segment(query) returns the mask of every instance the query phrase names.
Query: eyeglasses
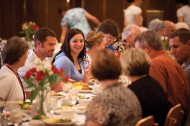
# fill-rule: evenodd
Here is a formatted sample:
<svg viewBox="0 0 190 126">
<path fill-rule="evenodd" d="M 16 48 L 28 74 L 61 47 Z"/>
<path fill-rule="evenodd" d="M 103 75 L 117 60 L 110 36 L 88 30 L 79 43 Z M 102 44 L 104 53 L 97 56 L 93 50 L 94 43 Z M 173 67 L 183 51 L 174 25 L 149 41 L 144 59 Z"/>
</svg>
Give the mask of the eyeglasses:
<svg viewBox="0 0 190 126">
<path fill-rule="evenodd" d="M 113 42 L 117 40 L 116 37 L 112 37 L 111 35 L 106 35 L 108 34 L 105 35 L 108 40 Z"/>
</svg>

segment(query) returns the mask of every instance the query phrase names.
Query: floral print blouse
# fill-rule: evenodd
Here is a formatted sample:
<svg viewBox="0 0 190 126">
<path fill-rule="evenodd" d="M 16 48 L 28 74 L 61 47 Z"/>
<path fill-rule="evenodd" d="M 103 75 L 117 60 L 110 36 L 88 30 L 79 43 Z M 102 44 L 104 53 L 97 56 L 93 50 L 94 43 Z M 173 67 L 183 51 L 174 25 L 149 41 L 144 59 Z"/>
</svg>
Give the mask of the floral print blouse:
<svg viewBox="0 0 190 126">
<path fill-rule="evenodd" d="M 142 112 L 140 104 L 137 98 L 133 92 L 128 88 L 127 87 L 123 87 L 121 83 L 117 83 L 117 84 L 112 85 L 104 89 L 102 93 L 95 97 L 89 105 L 87 111 L 86 115 L 87 115 L 86 121 L 92 121 L 98 124 L 106 126 L 134 126 L 137 122 L 137 121 L 141 119 Z"/>
</svg>

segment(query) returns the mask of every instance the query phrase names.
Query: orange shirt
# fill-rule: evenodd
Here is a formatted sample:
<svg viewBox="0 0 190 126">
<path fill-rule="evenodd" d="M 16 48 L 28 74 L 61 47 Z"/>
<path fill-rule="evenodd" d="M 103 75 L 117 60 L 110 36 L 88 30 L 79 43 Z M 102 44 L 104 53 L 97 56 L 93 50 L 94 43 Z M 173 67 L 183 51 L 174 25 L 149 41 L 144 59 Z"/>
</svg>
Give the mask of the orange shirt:
<svg viewBox="0 0 190 126">
<path fill-rule="evenodd" d="M 175 61 L 168 56 L 164 51 L 160 51 L 156 56 L 152 57 L 152 63 L 150 69 L 150 75 L 154 78 L 160 83 L 167 95 L 168 99 L 172 105 L 177 105 L 175 104 L 181 103 L 184 109 L 188 111 L 190 106 L 190 90 L 189 88 L 186 74 L 182 67 Z"/>
</svg>

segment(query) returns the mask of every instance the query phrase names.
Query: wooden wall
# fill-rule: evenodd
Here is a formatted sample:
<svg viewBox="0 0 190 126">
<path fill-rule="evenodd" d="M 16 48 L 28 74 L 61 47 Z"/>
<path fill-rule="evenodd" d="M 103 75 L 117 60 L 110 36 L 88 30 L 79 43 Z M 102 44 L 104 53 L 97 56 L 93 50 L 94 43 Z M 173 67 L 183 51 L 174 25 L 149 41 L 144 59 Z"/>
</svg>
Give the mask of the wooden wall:
<svg viewBox="0 0 190 126">
<path fill-rule="evenodd" d="M 18 31 L 21 31 L 21 24 L 26 21 L 34 21 L 41 27 L 49 27 L 54 30 L 57 34 L 57 38 L 59 38 L 61 31 L 60 25 L 61 17 L 58 12 L 58 6 L 62 4 L 62 2 L 67 1 L 65 0 L 0 0 L 0 37 L 6 39 L 7 39 L 15 35 L 20 35 Z M 89 12 L 94 15 L 101 21 L 102 21 L 108 18 L 115 20 L 119 25 L 119 26 L 122 32 L 123 28 L 123 9 L 124 9 L 129 5 L 126 1 L 128 0 L 70 0 L 72 8 L 73 7 L 83 7 Z M 153 0 L 143 0 L 142 8 L 143 12 L 144 22 L 144 26 L 146 26 L 146 12 L 144 12 L 148 9 L 154 9 L 163 10 L 165 11 L 164 15 L 164 19 L 168 19 L 173 21 L 175 22 L 177 21 L 176 16 L 176 11 L 175 0 L 161 0 L 157 1 Z M 90 23 L 93 28 L 95 26 L 91 23 Z"/>
</svg>

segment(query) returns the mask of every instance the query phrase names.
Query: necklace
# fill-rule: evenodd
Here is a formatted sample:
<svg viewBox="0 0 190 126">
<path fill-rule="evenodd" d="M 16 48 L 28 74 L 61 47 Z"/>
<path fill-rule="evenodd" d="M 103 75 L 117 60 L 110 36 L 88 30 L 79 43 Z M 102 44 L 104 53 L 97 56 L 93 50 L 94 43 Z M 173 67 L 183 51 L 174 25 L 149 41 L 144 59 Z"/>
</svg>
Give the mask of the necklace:
<svg viewBox="0 0 190 126">
<path fill-rule="evenodd" d="M 18 80 L 20 84 L 21 88 L 23 92 L 23 100 L 24 102 L 26 98 L 25 94 L 24 87 L 20 78 L 17 72 L 14 72 L 12 68 L 7 64 L 5 65 L 14 73 Z"/>
</svg>

